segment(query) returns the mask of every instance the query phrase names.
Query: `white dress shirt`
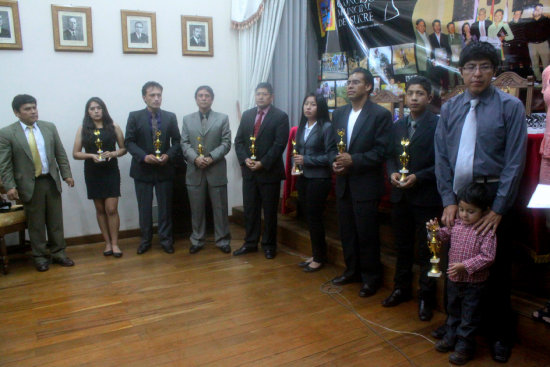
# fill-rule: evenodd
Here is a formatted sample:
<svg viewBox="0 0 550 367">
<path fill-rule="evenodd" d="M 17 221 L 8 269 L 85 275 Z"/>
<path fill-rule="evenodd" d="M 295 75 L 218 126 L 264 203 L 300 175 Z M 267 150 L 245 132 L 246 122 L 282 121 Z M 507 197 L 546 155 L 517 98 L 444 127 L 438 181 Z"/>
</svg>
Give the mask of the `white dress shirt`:
<svg viewBox="0 0 550 367">
<path fill-rule="evenodd" d="M 358 117 L 362 110 L 354 111 L 352 107 L 348 120 L 347 131 L 347 147 L 349 148 L 354 126 Z"/>
<path fill-rule="evenodd" d="M 309 123 L 306 122 L 304 133 L 304 142 L 307 141 L 308 137 L 312 130 L 315 126 L 317 122 L 316 120 L 311 126 L 310 128 Z"/>
</svg>

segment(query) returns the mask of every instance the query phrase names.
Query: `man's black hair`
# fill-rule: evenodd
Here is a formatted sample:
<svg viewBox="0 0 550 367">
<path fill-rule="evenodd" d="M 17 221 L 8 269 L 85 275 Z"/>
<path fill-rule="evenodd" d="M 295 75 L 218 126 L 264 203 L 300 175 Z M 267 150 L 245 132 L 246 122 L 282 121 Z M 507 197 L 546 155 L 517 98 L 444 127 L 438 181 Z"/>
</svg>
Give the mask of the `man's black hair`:
<svg viewBox="0 0 550 367">
<path fill-rule="evenodd" d="M 147 94 L 147 90 L 150 88 L 157 88 L 161 90 L 161 92 L 163 91 L 163 87 L 157 82 L 153 81 L 149 81 L 145 83 L 142 88 L 142 96 L 144 96 Z"/>
<path fill-rule="evenodd" d="M 409 91 L 408 90 L 411 85 L 419 85 L 427 92 L 428 96 L 431 94 L 432 90 L 430 81 L 425 77 L 421 76 L 414 76 L 406 82 L 406 86 L 405 91 Z"/>
<path fill-rule="evenodd" d="M 435 25 L 435 23 L 439 23 L 441 26 L 441 21 L 439 19 L 435 19 L 432 23 L 432 27 L 436 26 Z"/>
<path fill-rule="evenodd" d="M 370 84 L 371 88 L 368 93 L 369 94 L 371 93 L 374 87 L 374 78 L 371 72 L 368 70 L 364 68 L 358 67 L 353 70 L 350 74 L 351 75 L 355 73 L 359 73 L 363 74 L 363 78 L 366 84 Z"/>
<path fill-rule="evenodd" d="M 214 93 L 213 90 L 210 86 L 206 85 L 202 85 L 198 87 L 195 92 L 195 99 L 197 98 L 198 92 L 202 90 L 206 90 L 210 95 L 213 101 L 214 97 Z"/>
<path fill-rule="evenodd" d="M 260 82 L 255 89 L 255 93 L 256 92 L 260 89 L 266 89 L 270 95 L 273 95 L 273 88 L 271 84 L 267 82 Z"/>
<path fill-rule="evenodd" d="M 18 112 L 20 112 L 20 107 L 25 104 L 31 103 L 36 104 L 37 102 L 36 98 L 30 95 L 26 94 L 20 94 L 15 96 L 12 102 L 12 107 L 13 111 Z"/>
<path fill-rule="evenodd" d="M 462 67 L 469 61 L 477 61 L 486 60 L 486 59 L 490 61 L 495 70 L 498 66 L 499 62 L 499 58 L 495 49 L 494 46 L 487 42 L 472 42 L 464 48 L 461 52 L 459 60 L 459 66 Z"/>
</svg>

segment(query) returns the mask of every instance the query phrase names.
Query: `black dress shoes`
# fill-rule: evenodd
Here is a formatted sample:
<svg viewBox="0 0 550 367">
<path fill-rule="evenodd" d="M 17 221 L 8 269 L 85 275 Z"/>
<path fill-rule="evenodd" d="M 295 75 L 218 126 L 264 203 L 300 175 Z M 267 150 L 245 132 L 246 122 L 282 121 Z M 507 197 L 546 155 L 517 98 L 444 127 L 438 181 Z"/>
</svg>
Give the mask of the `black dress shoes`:
<svg viewBox="0 0 550 367">
<path fill-rule="evenodd" d="M 67 257 L 61 259 L 59 258 L 52 258 L 52 263 L 58 264 L 64 267 L 71 267 L 75 265 L 74 261 Z"/>
<path fill-rule="evenodd" d="M 103 254 L 105 256 L 109 256 L 113 255 L 113 251 L 111 250 L 107 251 L 104 251 Z"/>
<path fill-rule="evenodd" d="M 192 245 L 191 245 L 189 249 L 189 253 L 192 254 L 194 254 L 198 252 L 202 249 L 202 246 Z"/>
<path fill-rule="evenodd" d="M 227 254 L 231 252 L 231 248 L 230 245 L 224 245 L 219 248 L 221 252 L 225 253 Z"/>
<path fill-rule="evenodd" d="M 146 252 L 150 249 L 151 246 L 149 245 L 140 245 L 137 250 L 137 254 L 140 255 Z"/>
<path fill-rule="evenodd" d="M 359 280 L 355 278 L 343 275 L 332 279 L 331 281 L 333 285 L 339 286 L 348 284 L 356 282 L 360 281 Z"/>
<path fill-rule="evenodd" d="M 276 250 L 274 249 L 265 249 L 264 252 L 265 258 L 268 259 L 274 259 L 276 256 Z"/>
<path fill-rule="evenodd" d="M 492 346 L 491 350 L 492 358 L 497 362 L 503 363 L 507 363 L 511 353 L 511 347 L 501 341 L 496 341 Z"/>
<path fill-rule="evenodd" d="M 310 266 L 310 264 L 306 265 L 303 269 L 304 272 L 309 273 L 316 272 L 320 270 L 324 267 L 324 265 L 323 263 L 319 263 L 319 266 L 315 267 L 315 268 Z"/>
<path fill-rule="evenodd" d="M 167 246 L 162 246 L 165 253 L 169 254 L 173 254 L 175 251 L 173 245 L 169 245 Z"/>
<path fill-rule="evenodd" d="M 123 253 L 121 252 L 113 252 L 113 256 L 116 258 L 119 258 L 123 256 Z"/>
<path fill-rule="evenodd" d="M 449 362 L 456 365 L 461 366 L 464 364 L 468 363 L 473 357 L 474 359 L 474 354 L 470 352 L 462 352 L 454 351 L 449 357 Z"/>
<path fill-rule="evenodd" d="M 233 256 L 238 256 L 249 253 L 255 252 L 259 251 L 257 247 L 246 247 L 244 244 L 243 246 L 233 252 Z"/>
<path fill-rule="evenodd" d="M 419 302 L 418 314 L 421 321 L 429 321 L 432 319 L 433 315 L 433 310 L 432 303 L 429 302 L 423 299 L 420 299 Z"/>
<path fill-rule="evenodd" d="M 411 299 L 412 298 L 411 293 L 411 292 L 404 289 L 398 288 L 397 288 L 393 290 L 393 292 L 387 298 L 382 301 L 383 308 L 384 307 L 393 307 Z"/>
<path fill-rule="evenodd" d="M 44 272 L 48 270 L 49 270 L 49 265 L 46 263 L 42 264 L 38 264 L 35 266 L 37 271 L 40 272 Z"/>
<path fill-rule="evenodd" d="M 373 296 L 376 292 L 378 288 L 372 285 L 370 285 L 366 283 L 364 283 L 360 291 L 359 292 L 359 296 L 362 297 L 368 297 Z"/>
<path fill-rule="evenodd" d="M 436 342 L 435 347 L 436 351 L 443 353 L 448 353 L 448 352 L 453 350 L 454 349 L 454 345 L 449 344 L 445 339 L 443 339 Z"/>
</svg>

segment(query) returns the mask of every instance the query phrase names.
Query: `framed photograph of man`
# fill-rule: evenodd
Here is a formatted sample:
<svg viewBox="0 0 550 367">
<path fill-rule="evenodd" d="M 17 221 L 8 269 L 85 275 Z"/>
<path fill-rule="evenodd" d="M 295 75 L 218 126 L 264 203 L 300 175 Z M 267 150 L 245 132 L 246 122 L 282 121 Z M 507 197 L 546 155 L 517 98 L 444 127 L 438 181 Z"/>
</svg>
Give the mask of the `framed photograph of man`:
<svg viewBox="0 0 550 367">
<path fill-rule="evenodd" d="M 213 40 L 212 17 L 181 16 L 182 38 L 182 51 L 183 55 L 198 56 L 213 56 L 214 54 Z"/>
<path fill-rule="evenodd" d="M 399 75 L 408 74 L 412 74 L 416 72 L 415 49 L 415 43 L 407 43 L 409 44 L 404 44 L 392 46 L 393 59 L 393 63 L 394 73 Z"/>
<path fill-rule="evenodd" d="M 52 13 L 52 18 L 54 41 L 54 49 L 57 51 L 74 51 L 93 52 L 93 46 L 91 7 L 66 7 L 51 5 Z"/>
<path fill-rule="evenodd" d="M 135 11 L 121 10 L 122 37 L 124 53 L 148 53 L 157 54 L 156 28 L 156 13 Z"/>
<path fill-rule="evenodd" d="M 19 15 L 17 2 L 9 1 L 0 1 L 0 49 L 22 50 L 22 45 Z"/>
</svg>

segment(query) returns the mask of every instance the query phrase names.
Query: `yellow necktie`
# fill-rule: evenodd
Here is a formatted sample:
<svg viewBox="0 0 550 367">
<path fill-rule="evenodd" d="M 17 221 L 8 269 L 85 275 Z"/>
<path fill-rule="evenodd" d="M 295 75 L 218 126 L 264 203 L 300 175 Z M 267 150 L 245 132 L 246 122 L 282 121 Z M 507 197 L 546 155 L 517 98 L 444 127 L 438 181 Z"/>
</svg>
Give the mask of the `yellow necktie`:
<svg viewBox="0 0 550 367">
<path fill-rule="evenodd" d="M 33 130 L 33 127 L 28 127 L 29 129 L 28 141 L 32 156 L 34 164 L 35 170 L 35 177 L 41 176 L 42 172 L 42 165 L 36 142 L 35 137 Z"/>
</svg>

